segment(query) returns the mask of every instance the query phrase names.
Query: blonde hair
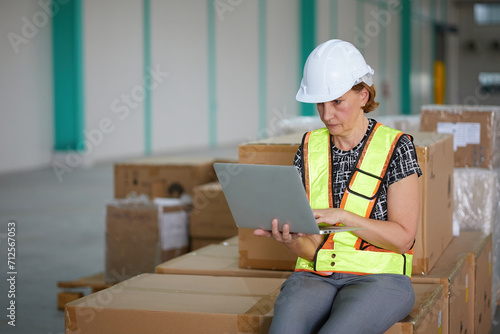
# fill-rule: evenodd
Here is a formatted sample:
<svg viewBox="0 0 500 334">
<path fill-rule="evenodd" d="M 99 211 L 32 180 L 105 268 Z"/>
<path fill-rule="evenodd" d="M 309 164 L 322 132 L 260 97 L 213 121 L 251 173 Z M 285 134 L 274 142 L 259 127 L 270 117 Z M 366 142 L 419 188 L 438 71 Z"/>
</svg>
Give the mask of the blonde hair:
<svg viewBox="0 0 500 334">
<path fill-rule="evenodd" d="M 357 84 L 351 88 L 353 90 L 359 93 L 363 88 L 366 88 L 369 94 L 369 96 L 368 100 L 364 106 L 362 108 L 365 114 L 375 110 L 379 105 L 379 104 L 380 103 L 375 101 L 376 92 L 374 84 L 370 86 L 363 82 L 362 82 L 358 84 Z"/>
</svg>

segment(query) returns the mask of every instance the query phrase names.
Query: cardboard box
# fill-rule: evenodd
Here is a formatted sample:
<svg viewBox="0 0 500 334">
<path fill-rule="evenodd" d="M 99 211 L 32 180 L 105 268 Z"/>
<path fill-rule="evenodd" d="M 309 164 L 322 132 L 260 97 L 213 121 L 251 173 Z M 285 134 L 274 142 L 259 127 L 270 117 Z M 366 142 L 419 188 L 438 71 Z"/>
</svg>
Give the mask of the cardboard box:
<svg viewBox="0 0 500 334">
<path fill-rule="evenodd" d="M 475 309 L 474 314 L 474 333 L 483 334 L 489 334 L 491 329 L 493 315 L 492 308 L 492 280 L 492 268 L 493 264 L 492 245 L 492 234 L 486 235 L 479 232 L 474 232 L 461 232 L 463 243 L 471 243 L 471 249 L 474 255 L 475 271 L 474 296 Z"/>
<path fill-rule="evenodd" d="M 442 133 L 454 133 L 454 151 L 455 167 L 477 167 L 491 169 L 500 167 L 500 106 L 475 106 L 453 105 L 425 105 L 421 107 L 421 131 L 432 131 Z"/>
<path fill-rule="evenodd" d="M 413 268 L 413 273 L 426 273 L 430 270 L 453 237 L 453 139 L 451 135 L 434 133 L 413 133 L 418 159 L 423 175 L 419 180 L 421 187 L 421 214 L 414 251 Z M 288 251 L 286 247 L 270 238 L 254 237 L 251 230 L 239 229 L 240 263 L 241 268 L 273 269 L 290 270 L 295 267 L 296 257 Z M 292 164 L 294 156 L 299 146 L 303 134 L 295 134 L 246 144 L 239 146 L 240 163 Z"/>
<path fill-rule="evenodd" d="M 300 132 L 277 137 L 273 137 L 261 140 L 255 141 L 240 145 L 238 149 L 239 158 L 238 162 L 242 164 L 256 164 L 279 165 L 292 165 L 294 157 L 305 133 Z"/>
<path fill-rule="evenodd" d="M 219 182 L 213 182 L 195 187 L 193 191 L 193 208 L 190 214 L 190 236 L 193 238 L 207 238 L 218 239 L 230 237 L 238 235 L 238 229 L 236 225 Z"/>
<path fill-rule="evenodd" d="M 130 199 L 116 200 L 106 206 L 105 282 L 110 283 L 119 282 L 142 273 L 153 273 L 156 265 L 187 252 L 189 247 L 188 230 L 187 226 L 188 222 L 187 210 L 186 206 L 160 206 L 152 202 L 139 199 L 134 200 Z"/>
<path fill-rule="evenodd" d="M 293 271 L 262 270 L 256 269 L 244 269 L 239 267 L 239 247 L 236 239 L 236 243 L 224 242 L 217 244 L 212 244 L 201 248 L 163 263 L 156 266 L 156 273 L 163 274 L 203 275 L 220 276 L 255 277 L 262 277 L 285 278 L 291 275 Z"/>
<path fill-rule="evenodd" d="M 413 308 L 409 315 L 406 318 L 392 326 L 385 334 L 441 334 L 448 333 L 443 326 L 444 326 L 443 317 L 444 313 L 443 296 L 443 289 L 441 285 L 437 284 L 412 284 L 415 294 L 415 303 Z"/>
<path fill-rule="evenodd" d="M 156 334 L 162 332 L 181 334 L 203 333 L 208 334 L 233 333 L 267 333 L 272 319 L 274 303 L 284 279 L 275 278 L 219 277 L 187 275 L 174 275 L 144 274 L 125 281 L 112 287 L 84 297 L 65 306 L 66 334 L 95 334 Z"/>
<path fill-rule="evenodd" d="M 420 220 L 415 243 L 412 270 L 413 274 L 426 274 L 430 271 L 453 238 L 453 212 L 454 208 L 453 187 L 453 139 L 452 135 L 427 132 L 410 133 L 414 138 L 418 161 L 423 175 L 419 178 L 421 198 Z"/>
<path fill-rule="evenodd" d="M 176 198 L 185 193 L 191 195 L 195 186 L 214 181 L 216 178 L 213 168 L 214 159 L 198 157 L 174 157 L 158 158 L 146 158 L 138 160 L 119 162 L 114 165 L 114 194 L 115 198 L 124 198 L 132 192 L 139 194 L 145 194 L 151 199 L 158 197 L 163 198 L 172 197 Z"/>
<path fill-rule="evenodd" d="M 214 244 L 218 244 L 227 239 L 223 238 L 195 238 L 191 237 L 190 240 L 190 250 L 193 251 L 197 250 L 206 246 Z"/>
<path fill-rule="evenodd" d="M 440 284 L 443 286 L 445 299 L 444 308 L 446 317 L 448 320 L 447 328 L 449 328 L 449 333 L 474 333 L 474 289 L 475 275 L 474 256 L 471 252 L 470 244 L 464 241 L 464 237 L 455 237 L 440 258 L 432 270 L 426 275 L 413 275 L 411 283 Z"/>
</svg>

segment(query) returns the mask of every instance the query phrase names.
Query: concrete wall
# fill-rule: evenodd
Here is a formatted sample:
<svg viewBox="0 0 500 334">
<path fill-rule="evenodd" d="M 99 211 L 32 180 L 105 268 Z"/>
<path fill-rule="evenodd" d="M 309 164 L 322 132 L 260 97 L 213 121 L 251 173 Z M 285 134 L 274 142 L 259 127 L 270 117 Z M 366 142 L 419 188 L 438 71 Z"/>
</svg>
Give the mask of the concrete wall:
<svg viewBox="0 0 500 334">
<path fill-rule="evenodd" d="M 0 5 L 0 99 L 1 103 L 0 112 L 0 171 L 15 171 L 36 168 L 48 165 L 52 157 L 53 133 L 52 59 L 51 34 L 51 18 L 36 1 L 11 1 L 1 0 Z"/>
</svg>

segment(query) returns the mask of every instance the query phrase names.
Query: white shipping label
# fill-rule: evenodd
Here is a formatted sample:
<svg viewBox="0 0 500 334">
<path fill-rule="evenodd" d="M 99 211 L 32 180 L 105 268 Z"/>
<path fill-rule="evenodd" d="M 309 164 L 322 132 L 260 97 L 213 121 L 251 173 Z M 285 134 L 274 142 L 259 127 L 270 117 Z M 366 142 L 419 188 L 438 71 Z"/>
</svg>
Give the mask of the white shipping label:
<svg viewBox="0 0 500 334">
<path fill-rule="evenodd" d="M 161 245 L 162 250 L 182 248 L 188 246 L 188 215 L 186 211 L 176 211 L 172 212 L 161 213 L 160 217 L 159 226 Z"/>
<path fill-rule="evenodd" d="M 454 138 L 454 151 L 456 151 L 458 147 L 464 147 L 468 144 L 480 144 L 480 129 L 481 131 L 480 123 L 470 123 L 464 122 L 460 123 L 442 122 L 437 122 L 437 132 L 447 134 L 453 134 Z"/>
</svg>

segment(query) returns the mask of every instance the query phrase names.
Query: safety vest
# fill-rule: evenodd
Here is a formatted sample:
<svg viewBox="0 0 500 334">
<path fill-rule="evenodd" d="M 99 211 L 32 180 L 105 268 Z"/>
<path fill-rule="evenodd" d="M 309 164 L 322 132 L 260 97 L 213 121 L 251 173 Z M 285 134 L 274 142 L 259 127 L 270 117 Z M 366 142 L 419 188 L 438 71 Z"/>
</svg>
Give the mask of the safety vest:
<svg viewBox="0 0 500 334">
<path fill-rule="evenodd" d="M 352 232 L 330 233 L 315 255 L 315 259 L 311 262 L 299 257 L 296 264 L 295 271 L 313 271 L 318 273 L 339 272 L 361 274 L 370 274 L 381 273 L 402 274 L 411 277 L 413 250 L 401 254 L 377 247 L 358 237 Z M 347 188 L 342 197 L 340 208 L 354 213 L 364 217 L 369 218 L 376 203 L 381 185 L 396 145 L 403 133 L 380 124 L 376 123 L 364 145 L 362 152 L 350 177 Z M 313 209 L 333 208 L 332 153 L 330 135 L 326 127 L 306 134 L 303 141 L 303 172 L 306 191 L 310 204 Z"/>
</svg>

